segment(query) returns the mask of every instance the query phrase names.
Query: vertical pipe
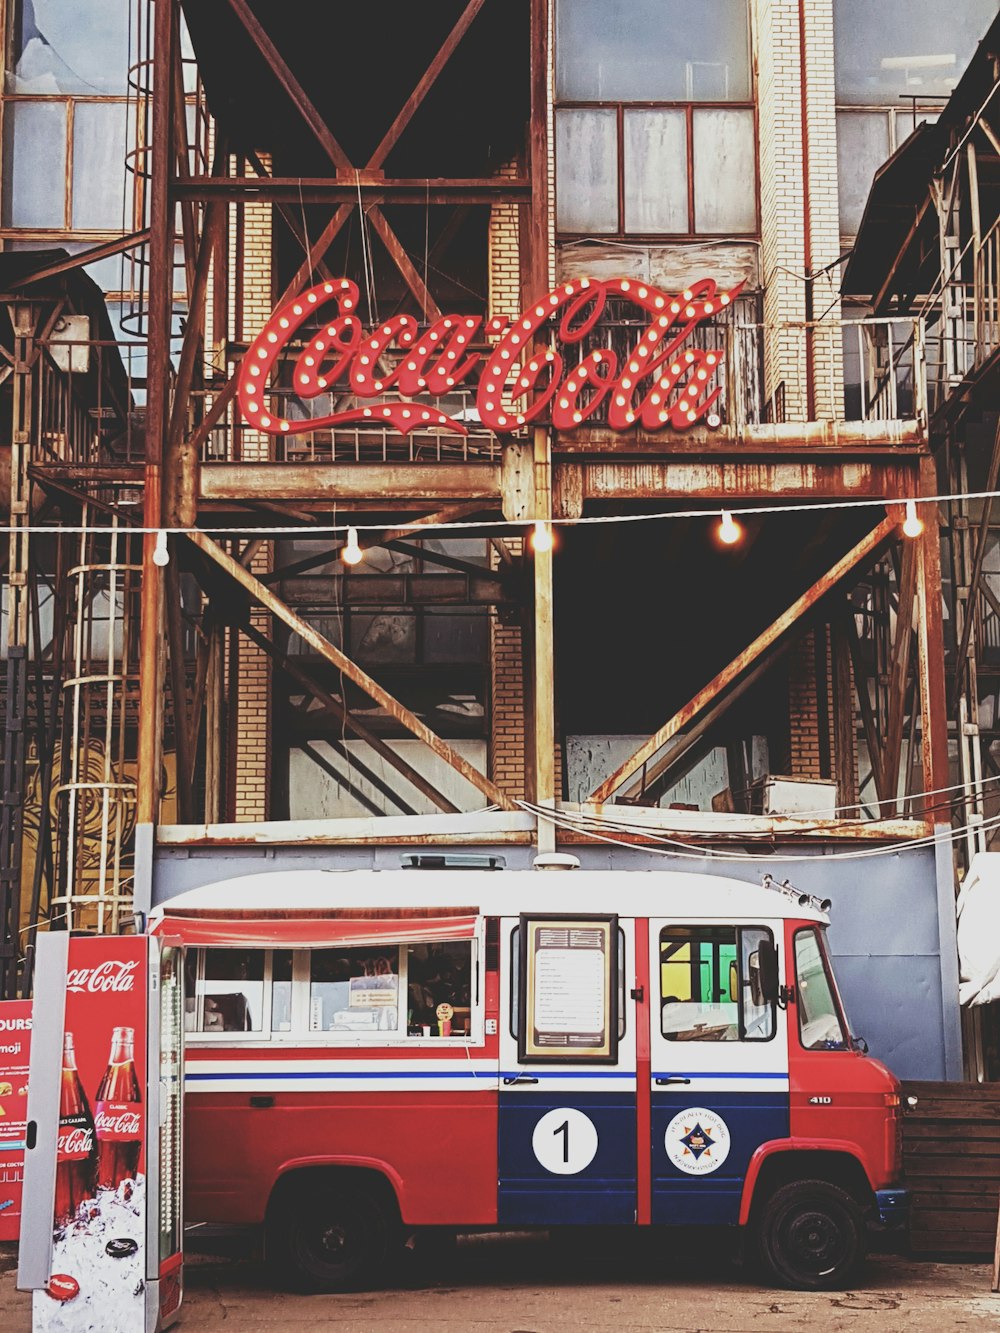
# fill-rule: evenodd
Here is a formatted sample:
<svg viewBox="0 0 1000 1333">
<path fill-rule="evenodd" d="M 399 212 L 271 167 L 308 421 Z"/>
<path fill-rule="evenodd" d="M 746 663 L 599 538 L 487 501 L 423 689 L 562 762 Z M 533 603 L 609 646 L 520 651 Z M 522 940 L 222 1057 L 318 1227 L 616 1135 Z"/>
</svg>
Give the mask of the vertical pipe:
<svg viewBox="0 0 1000 1333">
<path fill-rule="evenodd" d="M 533 663 L 535 799 L 539 806 L 555 809 L 555 708 L 554 685 L 553 584 L 553 549 L 550 541 L 545 549 L 535 548 L 533 560 L 534 580 L 534 644 Z M 551 443 L 548 430 L 537 427 L 534 431 L 534 489 L 535 517 L 549 524 L 552 514 L 551 476 L 552 472 Z M 539 854 L 556 850 L 555 825 L 541 818 L 538 822 L 537 843 Z"/>
<path fill-rule="evenodd" d="M 926 507 L 924 532 L 917 538 L 918 662 L 920 689 L 923 783 L 924 792 L 940 791 L 949 784 L 947 705 L 945 684 L 944 649 L 941 592 L 940 538 L 938 509 L 935 505 Z M 936 493 L 936 476 L 933 458 L 925 457 L 920 460 L 919 494 L 929 496 Z M 925 798 L 925 806 L 932 806 L 937 798 L 929 796 Z M 924 817 L 933 818 L 933 813 L 927 808 Z"/>
<path fill-rule="evenodd" d="M 174 25 L 174 0 L 155 0 L 154 24 L 152 139 L 150 198 L 150 281 L 148 351 L 149 380 L 147 404 L 144 527 L 155 530 L 162 524 L 162 464 L 168 417 L 170 332 L 173 267 L 173 225 L 171 179 L 173 171 L 172 81 Z M 140 697 L 138 759 L 137 826 L 147 826 L 143 845 L 149 847 L 159 805 L 162 701 L 163 576 L 153 560 L 156 533 L 147 531 L 143 541 L 143 569 L 140 641 Z M 137 886 L 141 874 L 149 868 L 136 866 Z"/>
<path fill-rule="evenodd" d="M 806 365 L 807 421 L 816 420 L 816 404 L 813 332 L 810 326 L 813 318 L 813 267 L 811 225 L 811 193 L 810 140 L 808 121 L 808 95 L 806 16 L 806 0 L 798 0 L 801 129 L 803 196 L 803 258 L 805 275 Z"/>
</svg>

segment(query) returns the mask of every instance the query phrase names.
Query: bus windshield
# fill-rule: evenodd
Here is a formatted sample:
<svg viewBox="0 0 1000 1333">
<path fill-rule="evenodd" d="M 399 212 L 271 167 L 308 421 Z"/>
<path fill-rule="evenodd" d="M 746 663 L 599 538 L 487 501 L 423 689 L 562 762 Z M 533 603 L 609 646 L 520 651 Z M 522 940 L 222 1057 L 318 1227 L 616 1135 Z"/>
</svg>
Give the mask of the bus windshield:
<svg viewBox="0 0 1000 1333">
<path fill-rule="evenodd" d="M 838 997 L 833 984 L 825 942 L 816 928 L 798 930 L 795 936 L 795 960 L 797 987 L 799 1031 L 803 1047 L 810 1050 L 844 1050 L 850 1047 Z"/>
</svg>

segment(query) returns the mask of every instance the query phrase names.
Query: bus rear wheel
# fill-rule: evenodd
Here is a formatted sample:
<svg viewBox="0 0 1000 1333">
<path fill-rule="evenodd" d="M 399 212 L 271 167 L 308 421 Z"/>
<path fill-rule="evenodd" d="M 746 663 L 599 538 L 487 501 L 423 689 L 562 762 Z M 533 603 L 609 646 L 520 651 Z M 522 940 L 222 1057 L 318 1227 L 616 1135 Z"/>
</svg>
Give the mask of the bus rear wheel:
<svg viewBox="0 0 1000 1333">
<path fill-rule="evenodd" d="M 267 1222 L 268 1256 L 286 1284 L 294 1290 L 313 1293 L 358 1290 L 376 1286 L 383 1276 L 389 1250 L 391 1226 L 383 1208 L 371 1192 L 351 1185 L 338 1186 L 336 1181 L 313 1180 L 308 1184 L 286 1192 L 272 1205 Z"/>
<path fill-rule="evenodd" d="M 764 1204 L 756 1226 L 757 1249 L 764 1269 L 779 1285 L 798 1290 L 830 1290 L 845 1288 L 856 1273 L 864 1257 L 864 1220 L 858 1204 L 850 1194 L 829 1182 L 820 1180 L 804 1180 L 789 1183 L 778 1189 Z"/>
</svg>

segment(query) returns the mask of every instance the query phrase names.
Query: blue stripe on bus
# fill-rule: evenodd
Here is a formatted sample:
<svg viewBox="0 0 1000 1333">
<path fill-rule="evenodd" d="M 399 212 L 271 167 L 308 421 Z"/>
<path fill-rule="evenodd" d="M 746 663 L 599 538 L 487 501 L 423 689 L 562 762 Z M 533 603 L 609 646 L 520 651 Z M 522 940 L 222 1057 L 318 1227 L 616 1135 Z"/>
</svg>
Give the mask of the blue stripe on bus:
<svg viewBox="0 0 1000 1333">
<path fill-rule="evenodd" d="M 788 1072 L 761 1072 L 739 1071 L 716 1072 L 694 1071 L 680 1071 L 673 1070 L 664 1072 L 654 1071 L 651 1076 L 655 1078 L 703 1078 L 728 1079 L 787 1080 L 789 1076 Z"/>
</svg>

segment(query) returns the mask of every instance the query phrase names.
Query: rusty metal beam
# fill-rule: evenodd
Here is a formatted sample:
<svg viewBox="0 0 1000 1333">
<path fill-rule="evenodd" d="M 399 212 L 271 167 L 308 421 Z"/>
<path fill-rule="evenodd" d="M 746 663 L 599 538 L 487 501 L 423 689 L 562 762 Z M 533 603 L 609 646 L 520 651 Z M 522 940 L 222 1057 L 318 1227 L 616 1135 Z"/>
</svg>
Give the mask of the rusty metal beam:
<svg viewBox="0 0 1000 1333">
<path fill-rule="evenodd" d="M 351 167 L 349 158 L 331 132 L 325 120 L 313 103 L 251 8 L 247 0 L 229 0 L 230 6 L 269 67 L 333 165 L 338 168 L 347 169 Z"/>
<path fill-rule="evenodd" d="M 10 283 L 11 291 L 19 291 L 25 287 L 51 278 L 145 244 L 150 240 L 151 230 L 147 228 L 123 237 L 93 246 Z"/>
<path fill-rule="evenodd" d="M 426 320 L 441 318 L 441 312 L 420 274 L 382 212 L 378 207 L 372 207 L 368 211 L 367 215 L 373 227 L 420 306 Z"/>
<path fill-rule="evenodd" d="M 302 464 L 210 463 L 203 463 L 200 476 L 200 498 L 204 501 L 259 499 L 311 501 L 316 503 L 370 501 L 385 511 L 397 500 L 427 501 L 429 497 L 445 500 L 494 502 L 500 495 L 499 464 L 486 462 L 350 464 Z"/>
<path fill-rule="evenodd" d="M 743 651 L 725 667 L 608 778 L 588 798 L 597 803 L 608 801 L 623 784 L 645 766 L 645 782 L 651 782 L 658 776 L 662 759 L 656 761 L 657 752 L 713 702 L 722 691 L 728 688 L 848 574 L 875 555 L 897 527 L 895 519 L 885 518 L 794 602 Z M 641 790 L 641 782 L 636 782 L 623 794 L 629 798 Z"/>
<path fill-rule="evenodd" d="M 918 670 L 920 691 L 923 785 L 924 792 L 940 791 L 949 784 L 948 733 L 941 592 L 940 540 L 938 510 L 935 506 L 925 506 L 925 527 L 917 542 Z M 936 475 L 933 460 L 925 458 L 921 465 L 920 494 L 930 496 L 936 493 Z M 933 805 L 938 798 L 928 795 L 924 804 L 928 818 L 934 819 Z"/>
<path fill-rule="evenodd" d="M 201 350 L 206 296 L 211 263 L 222 234 L 226 213 L 220 204 L 212 203 L 206 211 L 190 291 L 188 320 L 185 329 L 166 441 L 165 474 L 167 493 L 167 522 L 174 527 L 188 527 L 197 520 L 197 475 L 199 456 L 186 432 L 192 389 Z"/>
<path fill-rule="evenodd" d="M 531 198 L 531 182 L 521 177 L 460 177 L 452 178 L 371 176 L 362 168 L 348 179 L 262 176 L 231 176 L 220 180 L 206 175 L 177 183 L 175 192 L 181 200 L 239 202 L 250 196 L 254 202 L 269 202 L 275 204 L 357 204 L 358 184 L 362 187 L 364 204 L 459 205 L 523 204 Z"/>
<path fill-rule="evenodd" d="M 159 812 L 162 739 L 163 573 L 153 560 L 157 529 L 162 523 L 162 463 L 169 418 L 170 336 L 174 252 L 172 183 L 175 173 L 173 138 L 173 51 L 176 28 L 173 4 L 157 4 L 154 10 L 153 89 L 150 217 L 149 374 L 146 423 L 146 467 L 143 502 L 144 521 L 142 603 L 140 631 L 140 699 L 137 767 L 137 826 L 154 826 Z"/>
<path fill-rule="evenodd" d="M 311 648 L 385 709 L 399 724 L 424 743 L 445 763 L 457 772 L 486 798 L 488 803 L 507 809 L 515 808 L 509 797 L 428 727 L 422 720 L 397 700 L 366 672 L 293 611 L 279 598 L 209 538 L 199 531 L 189 535 L 195 545 L 246 590 L 258 603 L 285 623 Z"/>
<path fill-rule="evenodd" d="M 916 559 L 912 543 L 908 542 L 903 547 L 899 583 L 899 594 L 888 686 L 888 712 L 885 742 L 882 753 L 883 787 L 891 807 L 887 814 L 894 814 L 902 755 L 904 714 L 909 682 L 909 674 L 912 639 L 912 622 L 916 584 Z"/>
<path fill-rule="evenodd" d="M 486 0 L 470 0 L 452 30 L 398 113 L 369 161 L 369 168 L 378 168 L 382 166 L 409 123 L 483 6 Z"/>
<path fill-rule="evenodd" d="M 347 705 L 326 691 L 253 625 L 248 623 L 242 627 L 242 632 L 271 657 L 280 670 L 322 704 L 323 709 L 365 742 L 387 763 L 397 771 L 443 813 L 458 813 L 458 808 L 382 739 L 348 710 Z"/>
</svg>

